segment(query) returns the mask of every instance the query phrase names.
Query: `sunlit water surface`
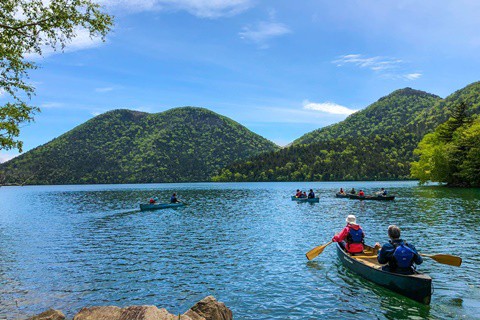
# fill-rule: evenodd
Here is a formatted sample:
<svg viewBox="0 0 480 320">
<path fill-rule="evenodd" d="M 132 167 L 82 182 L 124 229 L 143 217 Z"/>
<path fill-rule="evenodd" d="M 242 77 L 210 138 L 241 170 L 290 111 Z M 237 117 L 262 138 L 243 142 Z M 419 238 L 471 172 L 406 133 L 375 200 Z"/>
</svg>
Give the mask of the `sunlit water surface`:
<svg viewBox="0 0 480 320">
<path fill-rule="evenodd" d="M 419 187 L 413 182 L 351 182 L 347 183 L 283 183 L 173 184 L 74 186 L 0 187 L 0 319 L 21 319 L 52 307 L 63 311 L 71 318 L 81 307 L 95 305 L 156 305 L 181 314 L 204 296 L 213 295 L 232 309 L 235 319 L 480 319 L 480 265 L 480 189 L 448 189 L 437 187 Z M 401 226 L 403 238 L 416 245 L 420 252 L 458 254 L 465 260 L 459 269 L 427 259 L 418 269 L 431 275 L 435 289 L 430 306 L 425 306 L 370 283 L 344 268 L 337 259 L 334 246 L 327 247 L 323 253 L 313 261 L 307 261 L 304 254 L 315 246 L 328 242 L 335 233 L 343 228 L 347 214 L 355 214 L 367 235 L 367 243 L 387 242 L 386 229 L 390 223 Z M 341 187 L 348 189 L 352 187 L 372 192 L 383 186 L 398 197 L 392 202 L 362 201 L 334 198 L 334 192 Z M 140 213 L 138 204 L 155 194 L 166 201 L 174 190 L 189 204 L 185 207 Z M 320 204 L 298 203 L 289 200 L 296 188 L 313 189 L 321 196 Z"/>
</svg>

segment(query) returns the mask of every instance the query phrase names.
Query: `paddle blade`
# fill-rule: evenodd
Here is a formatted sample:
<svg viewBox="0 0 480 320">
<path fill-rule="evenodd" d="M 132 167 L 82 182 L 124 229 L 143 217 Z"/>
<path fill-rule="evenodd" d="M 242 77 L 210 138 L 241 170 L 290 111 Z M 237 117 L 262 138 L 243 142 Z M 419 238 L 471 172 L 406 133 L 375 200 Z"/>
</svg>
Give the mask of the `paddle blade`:
<svg viewBox="0 0 480 320">
<path fill-rule="evenodd" d="M 432 255 L 422 254 L 420 255 L 428 257 L 440 263 L 444 264 L 458 267 L 460 266 L 462 262 L 462 258 L 456 256 L 445 254 L 440 254 Z"/>
<path fill-rule="evenodd" d="M 318 246 L 314 248 L 308 252 L 306 254 L 307 259 L 310 260 L 314 259 L 316 257 L 320 254 L 322 253 L 325 248 L 326 247 L 332 243 L 332 241 L 329 242 L 329 243 L 319 246 Z"/>
</svg>

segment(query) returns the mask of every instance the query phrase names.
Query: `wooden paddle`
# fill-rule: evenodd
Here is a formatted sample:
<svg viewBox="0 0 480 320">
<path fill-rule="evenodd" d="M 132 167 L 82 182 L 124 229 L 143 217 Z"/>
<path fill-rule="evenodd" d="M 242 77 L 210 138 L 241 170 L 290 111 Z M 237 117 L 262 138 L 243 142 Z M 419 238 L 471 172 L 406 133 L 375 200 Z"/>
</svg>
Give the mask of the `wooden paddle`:
<svg viewBox="0 0 480 320">
<path fill-rule="evenodd" d="M 422 254 L 420 253 L 421 257 L 422 256 L 428 257 L 440 263 L 444 264 L 458 267 L 461 265 L 462 261 L 461 257 L 445 254 L 440 254 L 434 255 Z M 359 255 L 357 256 L 353 255 L 352 258 L 365 259 L 377 258 L 375 257 L 377 256 L 371 256 Z"/>
<path fill-rule="evenodd" d="M 436 261 L 436 262 L 444 264 L 458 267 L 460 266 L 462 262 L 462 258 L 461 257 L 445 254 L 440 254 L 432 255 L 420 253 L 421 256 L 428 257 Z"/>
<path fill-rule="evenodd" d="M 434 260 L 439 263 L 453 266 L 460 267 L 461 263 L 462 263 L 462 258 L 457 256 L 446 254 L 440 254 L 432 255 L 428 254 L 418 253 L 420 255 L 426 257 L 428 257 Z M 381 249 L 381 248 L 382 247 L 378 248 Z"/>
<path fill-rule="evenodd" d="M 332 243 L 332 241 L 331 241 L 326 244 L 319 246 L 318 246 L 314 248 L 308 252 L 306 254 L 307 259 L 310 260 L 314 259 L 316 257 L 324 251 L 325 247 L 326 247 Z"/>
</svg>

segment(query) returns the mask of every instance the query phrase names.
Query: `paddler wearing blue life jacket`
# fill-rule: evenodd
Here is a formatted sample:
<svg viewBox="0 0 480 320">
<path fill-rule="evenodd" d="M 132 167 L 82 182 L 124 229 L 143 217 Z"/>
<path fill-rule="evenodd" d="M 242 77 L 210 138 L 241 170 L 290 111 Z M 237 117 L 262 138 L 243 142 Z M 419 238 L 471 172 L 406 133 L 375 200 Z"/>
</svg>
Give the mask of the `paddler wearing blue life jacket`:
<svg viewBox="0 0 480 320">
<path fill-rule="evenodd" d="M 176 203 L 180 202 L 177 197 L 177 194 L 175 193 L 173 193 L 170 199 L 171 204 L 172 203 Z"/>
<path fill-rule="evenodd" d="M 364 248 L 364 243 L 363 245 L 365 235 L 360 225 L 356 224 L 356 217 L 353 215 L 348 215 L 346 219 L 347 225 L 341 232 L 336 234 L 332 239 L 333 242 L 337 242 L 349 253 L 354 254 L 358 253 L 362 253 Z"/>
<path fill-rule="evenodd" d="M 382 267 L 382 270 L 402 274 L 413 274 L 415 269 L 414 264 L 419 265 L 424 261 L 418 253 L 414 245 L 408 243 L 401 239 L 400 238 L 400 228 L 395 225 L 389 225 L 388 230 L 389 242 L 383 245 L 377 257 L 379 263 L 383 264 L 388 263 Z M 380 246 L 377 242 L 376 247 Z"/>
<path fill-rule="evenodd" d="M 309 191 L 309 193 L 307 197 L 310 199 L 315 198 L 315 194 L 311 188 Z"/>
<path fill-rule="evenodd" d="M 388 194 L 387 190 L 386 190 L 383 188 L 381 188 L 381 190 L 375 193 L 379 196 L 387 196 Z"/>
</svg>

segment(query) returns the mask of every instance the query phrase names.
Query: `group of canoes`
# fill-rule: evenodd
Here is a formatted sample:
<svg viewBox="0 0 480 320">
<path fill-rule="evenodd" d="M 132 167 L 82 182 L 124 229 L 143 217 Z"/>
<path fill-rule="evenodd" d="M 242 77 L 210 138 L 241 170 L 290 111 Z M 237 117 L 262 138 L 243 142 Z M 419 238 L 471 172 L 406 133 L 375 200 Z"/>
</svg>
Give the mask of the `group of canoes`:
<svg viewBox="0 0 480 320">
<path fill-rule="evenodd" d="M 340 188 L 340 191 L 336 193 L 335 197 L 340 198 L 345 198 L 361 200 L 379 200 L 383 201 L 388 200 L 394 200 L 395 196 L 388 195 L 388 192 L 383 188 L 379 191 L 372 195 L 366 195 L 364 191 L 363 190 L 359 190 L 358 194 L 353 187 L 350 192 L 346 193 L 343 189 L 344 188 Z"/>
</svg>

